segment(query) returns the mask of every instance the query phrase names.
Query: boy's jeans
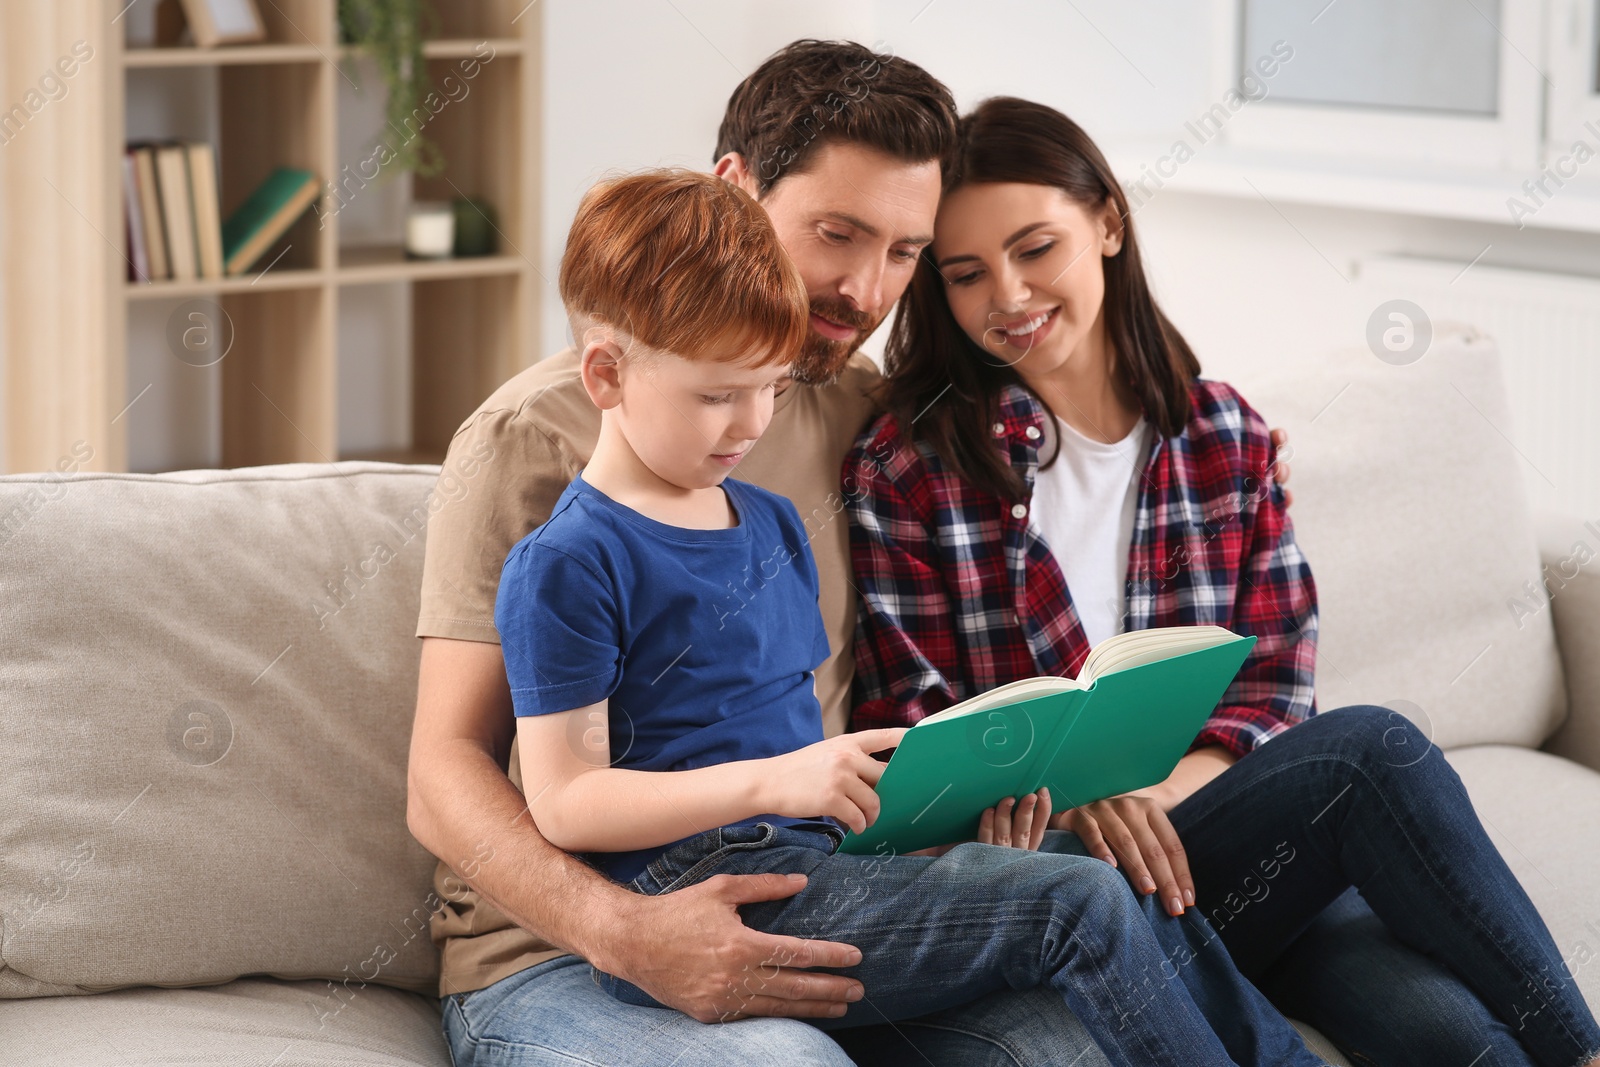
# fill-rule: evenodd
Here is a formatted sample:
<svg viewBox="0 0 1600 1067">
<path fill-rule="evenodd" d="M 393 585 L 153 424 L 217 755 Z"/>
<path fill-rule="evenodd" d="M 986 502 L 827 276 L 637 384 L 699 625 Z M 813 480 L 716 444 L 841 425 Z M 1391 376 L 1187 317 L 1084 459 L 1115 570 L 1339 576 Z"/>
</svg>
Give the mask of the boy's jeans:
<svg viewBox="0 0 1600 1067">
<path fill-rule="evenodd" d="M 791 898 L 745 905 L 739 911 L 748 926 L 774 933 L 847 942 L 862 950 L 863 963 L 836 971 L 862 980 L 866 995 L 840 1018 L 810 1020 L 823 1029 L 855 1027 L 914 1017 L 965 1003 L 994 990 L 1048 986 L 1060 995 L 1116 1067 L 1157 1064 L 1316 1067 L 1321 1064 L 1278 1011 L 1237 970 L 1197 909 L 1175 918 L 1138 898 L 1115 867 L 1082 855 L 965 843 L 940 856 L 849 856 L 835 852 L 841 833 L 825 823 L 791 827 L 762 824 L 711 830 L 662 854 L 628 887 L 650 896 L 680 889 L 721 873 L 800 872 L 809 876 L 806 888 Z M 597 970 L 594 978 L 608 992 L 629 1005 L 660 1006 L 633 984 Z M 762 975 L 750 973 L 744 989 L 753 996 L 761 991 Z"/>
</svg>

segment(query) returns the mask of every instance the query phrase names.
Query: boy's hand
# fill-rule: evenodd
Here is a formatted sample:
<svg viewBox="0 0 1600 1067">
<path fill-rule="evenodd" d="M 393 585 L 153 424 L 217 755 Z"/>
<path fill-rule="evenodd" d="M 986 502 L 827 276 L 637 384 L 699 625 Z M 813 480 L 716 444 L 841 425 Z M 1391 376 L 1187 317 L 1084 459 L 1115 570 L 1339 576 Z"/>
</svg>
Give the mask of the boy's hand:
<svg viewBox="0 0 1600 1067">
<path fill-rule="evenodd" d="M 760 802 L 757 810 L 799 818 L 832 816 L 859 834 L 874 822 L 880 813 L 880 802 L 874 789 L 887 764 L 871 757 L 870 753 L 896 747 L 909 728 L 885 728 L 844 733 L 786 754 L 752 762 L 753 786 Z"/>
</svg>

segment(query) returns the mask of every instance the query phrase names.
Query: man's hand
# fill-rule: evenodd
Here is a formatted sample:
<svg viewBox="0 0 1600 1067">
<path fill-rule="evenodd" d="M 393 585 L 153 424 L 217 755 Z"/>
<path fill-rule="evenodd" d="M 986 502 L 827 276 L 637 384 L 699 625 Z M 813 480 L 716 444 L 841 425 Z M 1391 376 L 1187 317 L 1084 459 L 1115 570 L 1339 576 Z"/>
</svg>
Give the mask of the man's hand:
<svg viewBox="0 0 1600 1067">
<path fill-rule="evenodd" d="M 1273 467 L 1273 479 L 1283 488 L 1285 507 L 1292 506 L 1292 492 L 1288 487 L 1290 468 L 1288 462 L 1282 457 L 1286 450 L 1288 438 L 1287 431 L 1281 428 L 1276 428 L 1269 431 L 1269 438 L 1280 456 Z"/>
<path fill-rule="evenodd" d="M 1193 882 L 1182 843 L 1161 804 L 1151 796 L 1136 793 L 1109 798 L 1063 812 L 1052 821 L 1051 828 L 1073 831 L 1081 838 L 1090 855 L 1121 866 L 1131 885 L 1144 894 L 1158 892 L 1170 914 L 1178 915 L 1195 902 Z"/>
<path fill-rule="evenodd" d="M 619 922 L 630 934 L 613 942 L 624 954 L 590 959 L 600 969 L 628 980 L 658 1000 L 702 1022 L 730 1021 L 748 1016 L 835 1017 L 844 1014 L 848 1002 L 862 999 L 863 983 L 844 976 L 807 971 L 811 967 L 848 967 L 861 962 L 861 951 L 848 944 L 764 933 L 745 926 L 736 908 L 741 904 L 788 898 L 805 887 L 805 875 L 764 873 L 748 875 L 719 874 L 694 885 L 655 897 L 639 896 Z"/>
</svg>

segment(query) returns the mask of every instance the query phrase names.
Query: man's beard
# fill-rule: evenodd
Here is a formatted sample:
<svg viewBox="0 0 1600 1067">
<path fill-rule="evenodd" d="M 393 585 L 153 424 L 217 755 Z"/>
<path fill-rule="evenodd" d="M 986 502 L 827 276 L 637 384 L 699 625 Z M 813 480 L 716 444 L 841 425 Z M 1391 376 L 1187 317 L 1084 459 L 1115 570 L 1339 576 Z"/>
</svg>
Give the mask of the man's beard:
<svg viewBox="0 0 1600 1067">
<path fill-rule="evenodd" d="M 796 381 L 813 386 L 831 385 L 835 382 L 860 343 L 869 336 L 882 320 L 856 310 L 844 301 L 834 298 L 819 297 L 811 299 L 810 308 L 811 312 L 838 324 L 855 328 L 858 332 L 854 337 L 840 341 L 830 340 L 812 329 L 800 357 L 793 366 L 792 375 Z"/>
</svg>

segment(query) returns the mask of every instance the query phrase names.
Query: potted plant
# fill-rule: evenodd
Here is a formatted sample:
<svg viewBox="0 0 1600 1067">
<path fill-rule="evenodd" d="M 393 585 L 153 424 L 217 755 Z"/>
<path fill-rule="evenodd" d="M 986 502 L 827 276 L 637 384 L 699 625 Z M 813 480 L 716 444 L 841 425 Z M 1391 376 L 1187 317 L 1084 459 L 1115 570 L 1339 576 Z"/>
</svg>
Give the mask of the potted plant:
<svg viewBox="0 0 1600 1067">
<path fill-rule="evenodd" d="M 444 160 L 438 146 L 414 125 L 414 113 L 430 114 L 422 103 L 430 88 L 422 41 L 437 34 L 437 19 L 429 0 L 338 0 L 338 17 L 342 40 L 375 57 L 388 91 L 387 114 L 388 126 L 398 137 L 390 140 L 394 155 L 389 163 L 424 177 L 436 175 L 444 168 Z M 408 129 L 406 120 L 413 120 L 413 128 Z"/>
</svg>

